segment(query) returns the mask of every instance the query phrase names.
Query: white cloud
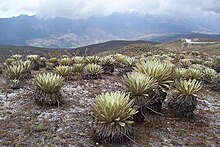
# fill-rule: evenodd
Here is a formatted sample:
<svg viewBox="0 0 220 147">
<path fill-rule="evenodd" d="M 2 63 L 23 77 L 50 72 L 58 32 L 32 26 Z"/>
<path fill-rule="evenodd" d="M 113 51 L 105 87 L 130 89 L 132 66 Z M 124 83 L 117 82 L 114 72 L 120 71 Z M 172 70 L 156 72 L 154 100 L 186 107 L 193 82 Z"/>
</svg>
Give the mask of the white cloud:
<svg viewBox="0 0 220 147">
<path fill-rule="evenodd" d="M 155 1 L 149 0 L 73 0 L 75 1 L 69 0 L 61 0 L 63 1 L 57 0 L 48 0 L 41 3 L 40 2 L 39 8 L 37 11 L 39 15 L 44 16 L 63 16 L 77 18 L 92 16 L 97 16 L 108 15 L 114 12 L 122 12 L 136 11 L 142 13 L 146 13 L 154 10 L 158 8 L 159 8 L 159 0 L 153 0 Z"/>
<path fill-rule="evenodd" d="M 24 14 L 37 14 L 44 17 L 54 17 L 58 16 L 74 18 L 85 18 L 91 16 L 99 16 L 108 15 L 114 12 L 119 12 L 123 13 L 126 12 L 135 11 L 141 13 L 155 14 L 162 15 L 173 15 L 177 16 L 188 15 L 194 17 L 205 15 L 215 15 L 220 13 L 220 0 L 1 0 L 0 7 L 0 17 L 7 17 L 15 15 Z"/>
<path fill-rule="evenodd" d="M 40 1 L 36 0 L 18 0 L 20 1 L 16 0 L 1 0 L 0 7 L 0 18 L 3 17 L 8 17 L 17 16 L 21 14 L 30 14 L 28 15 L 36 14 L 36 11 L 33 11 L 40 5 L 38 5 Z"/>
<path fill-rule="evenodd" d="M 215 10 L 220 10 L 220 1 L 218 0 L 174 0 L 160 0 L 160 2 L 161 6 L 159 10 L 156 10 L 156 13 L 160 14 L 164 14 L 180 16 L 184 15 L 184 16 L 188 15 L 189 16 L 195 17 L 211 15 L 216 14 L 219 12 Z"/>
</svg>

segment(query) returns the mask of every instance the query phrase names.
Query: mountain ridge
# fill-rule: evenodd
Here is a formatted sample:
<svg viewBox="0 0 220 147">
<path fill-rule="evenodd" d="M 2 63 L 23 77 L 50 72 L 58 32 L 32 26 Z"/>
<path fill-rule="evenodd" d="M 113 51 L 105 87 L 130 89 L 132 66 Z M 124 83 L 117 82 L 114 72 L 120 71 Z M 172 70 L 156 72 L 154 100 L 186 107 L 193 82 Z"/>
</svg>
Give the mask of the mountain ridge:
<svg viewBox="0 0 220 147">
<path fill-rule="evenodd" d="M 109 41 L 107 42 L 90 45 L 77 48 L 44 48 L 25 46 L 16 46 L 0 45 L 0 58 L 4 59 L 13 54 L 24 54 L 22 55 L 37 54 L 43 56 L 53 53 L 66 54 L 67 52 L 70 53 L 82 55 L 92 55 L 97 54 L 102 55 L 114 53 L 119 53 L 136 55 L 141 53 L 145 53 L 149 51 L 154 52 L 160 51 L 161 50 L 169 52 L 172 51 L 176 51 L 189 50 L 189 48 L 184 48 L 181 44 L 182 41 L 180 40 L 171 41 L 162 43 L 145 41 L 143 40 L 130 41 L 126 40 L 112 40 L 114 41 Z M 194 50 L 199 51 L 206 52 L 211 55 L 220 54 L 220 39 L 202 38 L 197 38 L 197 40 L 215 42 L 217 43 L 214 45 L 208 45 L 194 48 L 190 48 L 190 50 Z"/>
<path fill-rule="evenodd" d="M 40 47 L 22 46 L 16 46 L 4 45 L 0 45 L 0 52 L 1 58 L 11 56 L 9 55 L 16 54 L 21 54 L 25 55 L 32 54 L 37 54 L 42 56 L 49 53 L 58 51 L 62 53 L 63 53 L 66 51 L 73 52 L 77 52 L 82 55 L 83 54 L 87 51 L 89 55 L 90 54 L 94 54 L 111 50 L 113 51 L 122 47 L 124 47 L 133 44 L 148 44 L 155 45 L 159 43 L 146 41 L 140 40 L 135 41 L 119 40 L 111 40 L 113 41 L 103 42 L 105 43 L 94 44 L 77 48 L 44 48 Z"/>
<path fill-rule="evenodd" d="M 115 13 L 109 16 L 95 17 L 90 17 L 86 19 L 72 19 L 56 17 L 57 18 L 40 18 L 36 15 L 32 16 L 22 15 L 17 17 L 9 18 L 4 18 L 0 19 L 0 44 L 9 45 L 13 45 L 34 46 L 38 47 L 61 48 L 73 48 L 114 40 L 146 40 L 151 41 L 164 42 L 181 38 L 185 38 L 187 36 L 194 38 L 196 36 L 202 38 L 202 36 L 209 37 L 215 37 L 220 38 L 220 35 L 210 34 L 214 32 L 217 34 L 220 34 L 220 27 L 214 23 L 203 23 L 199 20 L 195 21 L 189 19 L 177 18 L 173 18 L 148 15 L 142 15 L 134 13 L 128 14 L 123 14 Z"/>
</svg>

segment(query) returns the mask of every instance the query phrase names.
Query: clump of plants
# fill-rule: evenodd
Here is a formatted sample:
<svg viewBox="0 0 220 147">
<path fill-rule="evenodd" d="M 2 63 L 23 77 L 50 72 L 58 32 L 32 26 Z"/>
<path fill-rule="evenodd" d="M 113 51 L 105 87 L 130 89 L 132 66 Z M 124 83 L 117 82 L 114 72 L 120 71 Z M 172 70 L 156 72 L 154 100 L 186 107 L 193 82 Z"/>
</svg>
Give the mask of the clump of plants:
<svg viewBox="0 0 220 147">
<path fill-rule="evenodd" d="M 13 65 L 11 64 L 16 60 L 14 58 L 10 57 L 6 59 L 5 62 L 5 66 L 9 65 Z"/>
<path fill-rule="evenodd" d="M 135 59 L 130 57 L 129 57 L 125 58 L 126 59 L 122 62 L 125 66 L 123 68 L 124 70 L 123 71 L 124 73 L 131 72 L 132 71 L 134 66 L 135 66 Z"/>
<path fill-rule="evenodd" d="M 200 71 L 202 70 L 191 68 L 187 68 L 189 69 L 183 68 L 175 68 L 174 73 L 175 78 L 178 79 L 194 79 L 201 80 L 203 76 L 202 72 Z"/>
<path fill-rule="evenodd" d="M 187 70 L 189 69 L 183 68 L 175 68 L 174 73 L 174 77 L 177 79 L 182 79 L 180 78 L 184 79 L 188 79 L 190 75 L 189 71 Z"/>
<path fill-rule="evenodd" d="M 9 86 L 13 89 L 19 89 L 21 86 L 21 81 L 23 78 L 25 72 L 25 68 L 21 65 L 8 65 L 6 69 L 7 79 Z"/>
<path fill-rule="evenodd" d="M 172 98 L 170 99 L 169 103 L 169 107 L 175 111 L 176 116 L 181 117 L 188 118 L 192 118 L 194 115 L 193 111 L 196 109 L 197 104 L 197 100 L 198 96 L 197 93 L 202 87 L 201 82 L 200 82 L 195 79 L 184 80 L 180 79 L 182 80 L 177 80 L 175 83 L 176 88 L 173 92 Z"/>
<path fill-rule="evenodd" d="M 214 63 L 213 67 L 217 73 L 220 73 L 220 55 L 216 56 L 213 57 L 213 59 L 212 57 L 210 61 L 213 61 Z"/>
<path fill-rule="evenodd" d="M 169 63 L 163 63 L 158 60 L 147 60 L 144 62 L 137 63 L 135 67 L 134 68 L 135 71 L 143 73 L 152 77 L 156 80 L 156 85 L 157 83 L 158 87 L 155 91 L 151 93 L 151 97 L 154 97 L 154 103 L 152 100 L 151 107 L 152 109 L 156 111 L 161 111 L 163 101 L 166 99 L 167 92 L 166 92 L 169 88 L 170 85 L 173 81 L 173 75 L 174 65 Z"/>
<path fill-rule="evenodd" d="M 217 74 L 216 74 L 213 78 L 211 83 L 212 87 L 213 90 L 218 91 L 220 92 L 220 73 L 219 73 Z"/>
<path fill-rule="evenodd" d="M 72 58 L 73 62 L 77 64 L 81 64 L 85 63 L 85 61 L 84 57 L 78 56 L 76 56 Z"/>
<path fill-rule="evenodd" d="M 127 73 L 132 71 L 135 64 L 135 59 L 125 55 L 120 54 L 116 54 L 115 57 L 116 62 L 117 60 L 117 67 L 119 67 L 119 75 L 123 75 Z"/>
<path fill-rule="evenodd" d="M 28 60 L 26 61 L 21 61 L 19 64 L 24 67 L 25 71 L 23 77 L 23 79 L 30 79 L 32 77 L 31 70 L 32 66 L 32 62 Z"/>
<path fill-rule="evenodd" d="M 78 64 L 74 64 L 72 67 L 72 72 L 74 73 L 78 73 L 78 74 L 82 73 L 85 65 L 82 63 L 76 63 Z"/>
<path fill-rule="evenodd" d="M 55 66 L 54 63 L 47 62 L 46 65 L 45 69 L 46 67 L 46 70 L 53 70 Z"/>
<path fill-rule="evenodd" d="M 194 79 L 200 80 L 202 77 L 202 72 L 201 71 L 197 69 L 189 68 L 188 70 L 189 74 L 189 78 Z"/>
<path fill-rule="evenodd" d="M 83 73 L 84 73 L 83 77 L 86 79 L 96 79 L 100 78 L 102 73 L 103 73 L 103 70 L 101 66 L 97 64 L 91 63 L 89 64 L 87 64 L 84 68 Z"/>
<path fill-rule="evenodd" d="M 203 69 L 204 67 L 205 69 L 205 66 L 200 64 L 192 64 L 189 68 L 190 70 L 190 68 L 202 71 Z"/>
<path fill-rule="evenodd" d="M 112 74 L 114 71 L 114 67 L 115 69 L 114 65 L 114 61 L 113 57 L 109 55 L 110 56 L 108 56 L 101 58 L 101 64 L 105 74 Z"/>
<path fill-rule="evenodd" d="M 190 53 L 194 56 L 199 56 L 200 54 L 200 52 L 198 51 L 193 51 Z"/>
<path fill-rule="evenodd" d="M 90 63 L 98 64 L 100 61 L 100 57 L 96 56 L 88 56 L 85 58 L 86 62 L 92 64 Z"/>
<path fill-rule="evenodd" d="M 71 67 L 69 66 L 58 66 L 56 67 L 55 68 L 55 72 L 59 74 L 61 76 L 65 78 L 68 78 L 70 75 L 72 71 Z"/>
<path fill-rule="evenodd" d="M 211 83 L 213 79 L 217 74 L 217 72 L 215 70 L 208 67 L 206 67 L 203 71 L 203 81 L 206 83 Z"/>
<path fill-rule="evenodd" d="M 73 60 L 71 58 L 67 57 L 65 58 L 61 58 L 60 61 L 60 65 L 67 66 L 73 65 L 72 64 Z"/>
<path fill-rule="evenodd" d="M 49 59 L 49 63 L 52 63 L 51 66 L 53 63 L 53 67 L 59 66 L 59 60 L 55 57 L 53 57 Z"/>
<path fill-rule="evenodd" d="M 64 81 L 64 79 L 59 75 L 51 73 L 44 73 L 36 76 L 36 78 L 35 82 L 36 88 L 33 96 L 36 102 L 42 105 L 50 105 L 48 106 L 56 105 L 60 105 L 62 96 L 60 90 L 63 85 Z"/>
<path fill-rule="evenodd" d="M 120 54 L 115 54 L 114 59 L 115 57 L 115 59 L 118 63 L 122 63 L 125 62 L 125 61 L 128 56 Z"/>
<path fill-rule="evenodd" d="M 150 93 L 153 92 L 153 89 L 156 88 L 156 80 L 151 77 L 148 75 L 142 73 L 136 72 L 130 72 L 132 73 L 127 73 L 127 74 L 123 76 L 123 82 L 125 85 L 127 89 L 130 94 L 130 98 L 134 100 L 135 104 L 138 106 L 138 110 L 139 112 L 135 115 L 134 116 L 134 120 L 137 121 L 143 121 L 145 118 L 145 113 L 151 109 L 152 105 L 151 107 L 152 101 L 153 103 L 155 99 L 154 98 L 156 97 L 152 97 Z"/>
<path fill-rule="evenodd" d="M 14 54 L 16 55 L 12 55 L 11 57 L 14 61 L 18 61 L 22 60 L 22 55 L 18 54 Z"/>
<path fill-rule="evenodd" d="M 40 57 L 39 62 L 40 69 L 41 68 L 45 68 L 47 64 L 45 63 L 47 63 L 47 59 L 44 57 Z"/>
<path fill-rule="evenodd" d="M 216 66 L 220 65 L 220 55 L 219 55 L 214 58 L 214 62 Z"/>
<path fill-rule="evenodd" d="M 190 59 L 181 59 L 180 62 L 181 67 L 185 68 L 189 67 L 192 63 L 191 63 Z"/>
<path fill-rule="evenodd" d="M 28 60 L 32 62 L 32 69 L 35 70 L 39 70 L 40 68 L 40 56 L 38 55 L 29 55 L 27 56 L 27 60 Z"/>
<path fill-rule="evenodd" d="M 203 59 L 199 58 L 193 58 L 191 62 L 194 64 L 202 64 L 204 62 Z"/>
<path fill-rule="evenodd" d="M 133 115 L 137 113 L 137 112 L 134 106 L 134 101 L 130 100 L 129 96 L 125 93 L 117 91 L 118 92 L 111 92 L 103 93 L 99 95 L 96 96 L 94 105 L 93 106 L 93 112 L 96 119 L 96 123 L 95 134 L 96 137 L 101 140 L 112 141 L 117 141 L 122 140 L 127 137 L 124 136 L 130 136 L 132 132 L 133 116 Z"/>
<path fill-rule="evenodd" d="M 214 68 L 215 64 L 214 61 L 208 60 L 204 62 L 204 65 L 210 68 Z"/>
</svg>

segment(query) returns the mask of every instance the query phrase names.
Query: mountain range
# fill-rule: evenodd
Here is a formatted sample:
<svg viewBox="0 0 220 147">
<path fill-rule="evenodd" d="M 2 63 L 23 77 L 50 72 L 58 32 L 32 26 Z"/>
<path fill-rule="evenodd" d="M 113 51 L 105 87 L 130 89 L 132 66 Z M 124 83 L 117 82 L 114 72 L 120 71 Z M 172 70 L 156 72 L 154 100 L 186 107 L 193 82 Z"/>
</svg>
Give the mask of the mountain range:
<svg viewBox="0 0 220 147">
<path fill-rule="evenodd" d="M 17 17 L 9 18 L 0 18 L 0 45 L 34 46 L 37 47 L 62 48 L 73 48 L 114 40 L 144 40 L 158 42 L 162 42 L 174 40 L 181 38 L 220 38 L 220 27 L 218 24 L 218 20 L 202 21 L 202 19 L 177 18 L 162 16 L 156 16 L 144 14 L 131 13 L 127 14 L 114 13 L 110 15 L 98 17 L 91 17 L 84 19 L 79 19 L 61 18 L 57 17 L 53 18 L 42 18 L 35 15 L 33 16 L 21 15 Z"/>
</svg>

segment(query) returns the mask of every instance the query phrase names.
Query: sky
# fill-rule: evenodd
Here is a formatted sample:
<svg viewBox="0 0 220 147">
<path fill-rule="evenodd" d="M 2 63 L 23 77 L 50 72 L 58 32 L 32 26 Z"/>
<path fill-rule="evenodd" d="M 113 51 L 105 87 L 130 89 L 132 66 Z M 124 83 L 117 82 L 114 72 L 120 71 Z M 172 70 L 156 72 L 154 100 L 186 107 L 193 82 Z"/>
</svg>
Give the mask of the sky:
<svg viewBox="0 0 220 147">
<path fill-rule="evenodd" d="M 79 18 L 86 18 L 92 16 L 104 16 L 109 15 L 113 13 L 127 13 L 134 12 L 142 14 L 163 15 L 177 16 L 182 17 L 180 16 L 199 17 L 210 17 L 210 16 L 214 17 L 220 15 L 220 0 L 1 0 L 0 5 L 0 18 L 7 18 L 15 16 L 18 16 L 22 14 L 32 15 L 36 14 L 41 17 L 56 17 Z"/>
</svg>

